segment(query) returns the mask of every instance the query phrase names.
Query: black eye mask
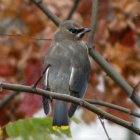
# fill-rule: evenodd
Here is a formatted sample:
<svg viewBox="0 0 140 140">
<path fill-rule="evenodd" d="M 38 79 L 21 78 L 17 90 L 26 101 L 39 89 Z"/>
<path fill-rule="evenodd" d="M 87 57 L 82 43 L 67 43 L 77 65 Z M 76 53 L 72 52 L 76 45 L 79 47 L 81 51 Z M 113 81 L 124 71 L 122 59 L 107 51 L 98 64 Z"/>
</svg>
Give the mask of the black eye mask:
<svg viewBox="0 0 140 140">
<path fill-rule="evenodd" d="M 70 28 L 69 31 L 75 34 L 77 34 L 83 31 L 85 29 L 83 28 Z"/>
</svg>

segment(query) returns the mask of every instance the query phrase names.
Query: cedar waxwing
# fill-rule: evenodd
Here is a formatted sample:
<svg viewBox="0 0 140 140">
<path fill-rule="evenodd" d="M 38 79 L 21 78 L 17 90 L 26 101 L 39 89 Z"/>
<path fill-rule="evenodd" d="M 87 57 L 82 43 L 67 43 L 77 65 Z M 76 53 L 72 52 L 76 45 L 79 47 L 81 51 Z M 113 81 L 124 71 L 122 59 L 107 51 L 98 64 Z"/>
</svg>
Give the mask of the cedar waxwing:
<svg viewBox="0 0 140 140">
<path fill-rule="evenodd" d="M 51 46 L 48 50 L 45 56 L 44 65 L 47 69 L 44 75 L 43 79 L 43 83 L 44 89 L 54 92 L 71 95 L 80 98 L 82 98 L 85 92 L 87 85 L 90 69 L 90 64 L 88 56 L 88 51 L 87 46 L 82 40 L 83 35 L 91 30 L 87 28 L 82 28 L 74 23 L 74 22 L 70 20 L 66 20 L 61 23 L 52 40 Z M 69 122 L 68 117 L 72 117 L 75 112 L 77 108 L 77 104 L 72 104 L 68 108 L 68 103 L 64 101 L 54 99 L 53 102 L 53 129 L 55 129 L 59 127 L 63 129 L 64 129 L 68 128 Z M 50 107 L 49 102 L 51 101 L 47 97 L 43 97 L 43 101 L 44 111 L 47 115 L 49 113 Z"/>
</svg>

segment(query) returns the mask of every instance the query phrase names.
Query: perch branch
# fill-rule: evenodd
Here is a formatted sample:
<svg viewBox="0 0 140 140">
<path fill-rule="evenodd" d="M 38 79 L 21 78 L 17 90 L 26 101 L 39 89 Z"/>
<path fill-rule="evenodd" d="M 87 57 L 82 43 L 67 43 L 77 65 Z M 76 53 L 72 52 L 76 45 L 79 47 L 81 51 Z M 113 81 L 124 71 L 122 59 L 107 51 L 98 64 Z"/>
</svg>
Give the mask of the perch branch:
<svg viewBox="0 0 140 140">
<path fill-rule="evenodd" d="M 128 129 L 139 135 L 140 135 L 140 129 L 134 125 L 134 123 L 129 122 L 112 115 L 100 109 L 93 105 L 82 99 L 77 98 L 72 96 L 58 93 L 48 91 L 38 88 L 33 88 L 32 86 L 28 86 L 17 84 L 1 83 L 0 82 L 0 86 L 1 90 L 4 89 L 17 91 L 24 92 L 28 94 L 29 93 L 31 93 L 39 95 L 48 97 L 52 97 L 52 98 L 61 100 L 73 103 L 80 105 L 85 108 L 86 108 L 91 111 L 95 113 L 99 116 L 103 118 L 111 121 Z"/>
</svg>

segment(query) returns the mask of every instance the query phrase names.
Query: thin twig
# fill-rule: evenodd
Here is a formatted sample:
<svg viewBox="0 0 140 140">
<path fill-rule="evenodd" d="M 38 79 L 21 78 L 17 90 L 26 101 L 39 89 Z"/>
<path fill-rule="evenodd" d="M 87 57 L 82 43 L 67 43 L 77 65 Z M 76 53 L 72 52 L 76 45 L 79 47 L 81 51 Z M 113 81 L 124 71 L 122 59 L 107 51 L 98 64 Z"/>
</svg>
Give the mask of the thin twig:
<svg viewBox="0 0 140 140">
<path fill-rule="evenodd" d="M 36 88 L 37 85 L 43 77 L 46 71 L 51 65 L 49 63 L 49 66 L 48 64 L 41 75 L 33 85 L 33 88 Z"/>
<path fill-rule="evenodd" d="M 4 96 L 0 101 L 0 109 L 2 109 L 7 103 L 8 102 L 16 96 L 14 95 L 18 95 L 17 94 L 16 92 L 11 92 L 13 93 L 10 93 Z"/>
<path fill-rule="evenodd" d="M 140 80 L 133 88 L 132 94 L 130 96 L 131 99 L 136 93 L 134 92 L 136 92 L 136 88 L 139 86 L 140 82 Z"/>
<path fill-rule="evenodd" d="M 135 91 L 138 86 L 140 85 L 140 81 L 134 86 L 133 90 Z"/>
<path fill-rule="evenodd" d="M 91 23 L 90 28 L 91 26 L 91 32 L 89 32 L 89 34 L 87 44 L 88 47 L 91 48 L 93 44 L 93 38 L 95 34 L 96 29 L 97 19 L 98 5 L 98 0 L 92 0 L 92 8 L 91 19 Z"/>
<path fill-rule="evenodd" d="M 47 7 L 46 5 L 45 7 L 45 3 L 44 5 L 42 0 L 32 0 L 33 3 L 37 5 L 36 6 L 40 8 L 43 12 L 44 13 L 48 16 L 48 18 L 52 20 L 57 26 L 62 22 L 60 18 L 59 18 L 50 11 Z"/>
<path fill-rule="evenodd" d="M 140 114 L 129 109 L 124 107 L 113 104 L 106 102 L 98 100 L 85 99 L 86 101 L 92 104 L 95 104 L 107 107 L 120 111 L 126 113 L 135 117 L 136 117 L 140 118 Z"/>
<path fill-rule="evenodd" d="M 69 95 L 57 93 L 48 91 L 38 88 L 33 88 L 32 86 L 28 86 L 17 84 L 15 84 L 3 83 L 1 81 L 0 86 L 3 89 L 5 89 L 17 91 L 24 92 L 28 94 L 29 93 L 31 93 L 43 96 L 49 97 L 51 96 L 52 98 L 61 100 L 73 103 L 78 105 L 82 105 L 85 109 L 86 108 L 91 111 L 104 118 L 105 119 L 109 120 L 128 129 L 139 135 L 140 135 L 140 128 L 136 127 L 134 124 L 134 123 L 129 122 L 119 118 L 104 111 L 91 104 L 86 101 L 82 99 L 77 98 Z"/>
<path fill-rule="evenodd" d="M 34 38 L 29 36 L 30 35 L 17 34 L 0 34 L 0 37 L 6 36 L 13 37 L 11 36 L 15 37 L 13 36 L 18 37 L 28 38 L 34 40 L 44 41 L 49 40 L 53 40 L 51 39 L 44 39 L 40 38 L 42 39 L 38 38 Z"/>
<path fill-rule="evenodd" d="M 103 128 L 108 139 L 109 140 L 111 140 L 111 138 L 110 138 L 105 126 L 104 122 L 99 115 L 98 117 Z"/>
<path fill-rule="evenodd" d="M 81 0 L 75 0 L 71 9 L 66 19 L 68 20 L 71 19 L 80 1 Z"/>
</svg>

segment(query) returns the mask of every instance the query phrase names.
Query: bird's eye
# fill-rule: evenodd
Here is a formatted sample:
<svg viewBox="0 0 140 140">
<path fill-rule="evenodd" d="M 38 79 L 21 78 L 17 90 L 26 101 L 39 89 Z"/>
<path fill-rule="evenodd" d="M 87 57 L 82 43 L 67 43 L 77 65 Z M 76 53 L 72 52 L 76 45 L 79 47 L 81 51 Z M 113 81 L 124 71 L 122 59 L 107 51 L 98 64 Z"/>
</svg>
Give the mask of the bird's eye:
<svg viewBox="0 0 140 140">
<path fill-rule="evenodd" d="M 69 31 L 73 33 L 77 33 L 77 29 L 73 28 L 70 28 Z"/>
</svg>

